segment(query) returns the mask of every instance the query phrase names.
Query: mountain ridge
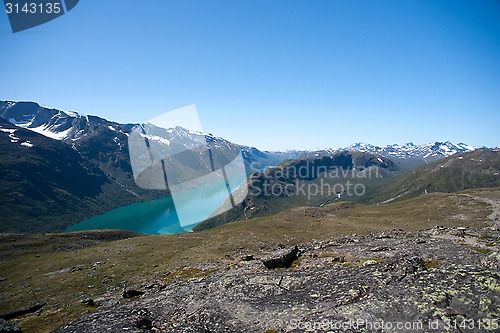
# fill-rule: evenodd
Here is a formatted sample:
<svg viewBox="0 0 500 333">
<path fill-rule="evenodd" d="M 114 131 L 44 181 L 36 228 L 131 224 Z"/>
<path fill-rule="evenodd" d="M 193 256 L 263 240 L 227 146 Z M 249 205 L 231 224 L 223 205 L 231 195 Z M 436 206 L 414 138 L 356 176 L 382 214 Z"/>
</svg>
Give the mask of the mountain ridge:
<svg viewBox="0 0 500 333">
<path fill-rule="evenodd" d="M 136 124 L 123 124 L 92 115 L 82 115 L 74 111 L 64 111 L 44 106 L 35 102 L 28 102 L 0 101 L 0 116 L 17 126 L 31 130 L 54 139 L 66 141 L 78 141 L 92 121 L 107 126 L 108 130 L 127 134 Z M 360 151 L 400 159 L 408 159 L 412 158 L 421 159 L 423 164 L 455 154 L 486 147 L 475 147 L 462 143 L 433 141 L 429 143 L 418 145 L 412 143 L 400 144 L 389 144 L 382 147 L 370 144 L 358 142 L 343 148 L 335 149 L 331 148 L 319 150 L 302 150 L 294 149 L 282 151 L 262 150 L 250 146 L 240 145 L 244 156 L 250 161 L 254 160 L 262 163 L 262 158 L 270 158 L 274 161 L 297 158 L 304 155 L 313 154 L 321 155 L 341 151 Z M 212 133 L 200 133 L 216 141 L 228 141 L 221 137 L 214 136 Z M 262 157 L 260 160 L 254 156 Z"/>
</svg>

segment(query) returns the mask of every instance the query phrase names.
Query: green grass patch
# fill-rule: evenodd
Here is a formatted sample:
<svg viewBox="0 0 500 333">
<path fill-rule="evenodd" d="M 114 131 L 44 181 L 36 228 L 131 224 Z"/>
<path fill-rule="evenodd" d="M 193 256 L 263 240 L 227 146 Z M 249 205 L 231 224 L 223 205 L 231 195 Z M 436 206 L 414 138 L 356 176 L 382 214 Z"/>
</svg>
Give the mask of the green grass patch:
<svg viewBox="0 0 500 333">
<path fill-rule="evenodd" d="M 472 251 L 473 250 L 482 254 L 486 254 L 485 255 L 490 253 L 493 251 L 490 249 L 486 248 L 472 247 Z"/>
<path fill-rule="evenodd" d="M 423 264 L 426 269 L 428 270 L 432 268 L 437 266 L 439 264 L 438 260 L 437 260 L 431 259 L 433 260 L 425 260 Z"/>
</svg>

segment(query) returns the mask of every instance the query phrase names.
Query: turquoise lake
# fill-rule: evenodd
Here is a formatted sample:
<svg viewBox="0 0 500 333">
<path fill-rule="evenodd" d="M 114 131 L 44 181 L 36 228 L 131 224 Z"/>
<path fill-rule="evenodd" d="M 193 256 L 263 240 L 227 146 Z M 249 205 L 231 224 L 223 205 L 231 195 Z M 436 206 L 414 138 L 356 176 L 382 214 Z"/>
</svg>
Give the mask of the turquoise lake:
<svg viewBox="0 0 500 333">
<path fill-rule="evenodd" d="M 177 207 L 183 220 L 180 224 L 173 198 L 169 197 L 160 198 L 149 202 L 140 202 L 117 208 L 79 223 L 65 230 L 66 232 L 99 229 L 119 229 L 132 231 L 147 234 L 173 234 L 193 231 L 192 228 L 210 216 L 217 208 L 221 206 L 228 197 L 228 193 L 225 182 L 221 181 L 204 186 L 175 196 Z M 234 184 L 236 183 L 241 184 L 246 180 L 245 174 L 229 180 Z"/>
</svg>

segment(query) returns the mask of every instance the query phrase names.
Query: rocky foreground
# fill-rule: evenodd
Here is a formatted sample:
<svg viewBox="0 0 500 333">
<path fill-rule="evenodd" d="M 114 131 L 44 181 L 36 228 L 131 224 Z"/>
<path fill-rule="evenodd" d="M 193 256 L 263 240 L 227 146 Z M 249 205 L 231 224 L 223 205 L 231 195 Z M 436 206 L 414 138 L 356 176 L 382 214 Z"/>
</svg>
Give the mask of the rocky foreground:
<svg viewBox="0 0 500 333">
<path fill-rule="evenodd" d="M 393 231 L 363 236 L 353 236 L 298 245 L 298 250 L 280 248 L 270 253 L 241 253 L 242 257 L 185 269 L 200 269 L 206 272 L 205 276 L 175 281 L 167 285 L 162 284 L 161 279 L 125 292 L 121 295 L 108 295 L 98 299 L 85 301 L 88 306 L 97 307 L 95 312 L 55 331 L 58 332 L 310 332 L 395 332 L 414 331 L 437 332 L 470 332 L 499 331 L 500 301 L 500 233 L 495 227 L 476 230 L 461 228 L 448 229 L 436 227 L 429 230 L 414 232 Z"/>
</svg>

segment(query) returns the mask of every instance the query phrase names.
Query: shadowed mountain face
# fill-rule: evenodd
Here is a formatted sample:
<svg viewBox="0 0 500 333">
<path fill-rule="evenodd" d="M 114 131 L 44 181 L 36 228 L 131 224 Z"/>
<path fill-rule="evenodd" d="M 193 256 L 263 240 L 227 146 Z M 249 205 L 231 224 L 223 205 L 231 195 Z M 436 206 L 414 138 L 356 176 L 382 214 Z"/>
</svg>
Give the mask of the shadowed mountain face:
<svg viewBox="0 0 500 333">
<path fill-rule="evenodd" d="M 48 232 L 61 231 L 81 221 L 120 206 L 136 202 L 153 199 L 167 194 L 167 191 L 147 191 L 140 188 L 134 182 L 128 154 L 127 141 L 127 133 L 131 130 L 131 125 L 121 125 L 93 116 L 82 116 L 72 112 L 64 112 L 39 106 L 35 103 L 25 102 L 20 103 L 2 102 L 0 106 L 0 115 L 2 119 L 0 131 L 0 141 L 2 158 L 0 168 L 6 171 L 1 174 L 2 207 L 6 207 L 1 219 L 0 230 L 4 232 Z M 20 140 L 11 140 L 16 136 Z"/>
<path fill-rule="evenodd" d="M 55 230 L 63 230 L 71 221 L 75 222 L 88 216 L 88 212 L 97 212 L 108 207 L 102 207 L 95 199 L 102 193 L 104 186 L 112 183 L 98 166 L 90 162 L 69 146 L 59 141 L 49 139 L 41 135 L 25 129 L 18 128 L 7 122 L 0 119 L 0 205 L 3 211 L 0 218 L 1 230 L 11 232 L 43 232 Z"/>
</svg>

